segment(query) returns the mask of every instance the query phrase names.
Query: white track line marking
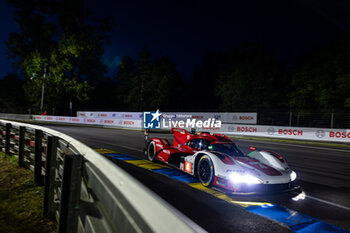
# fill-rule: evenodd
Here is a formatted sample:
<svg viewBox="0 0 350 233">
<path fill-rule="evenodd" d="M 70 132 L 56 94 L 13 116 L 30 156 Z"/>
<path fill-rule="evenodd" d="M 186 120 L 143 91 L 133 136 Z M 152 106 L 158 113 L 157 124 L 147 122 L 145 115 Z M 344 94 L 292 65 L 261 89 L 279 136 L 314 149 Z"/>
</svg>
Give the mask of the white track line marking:
<svg viewBox="0 0 350 233">
<path fill-rule="evenodd" d="M 325 200 L 310 196 L 306 195 L 306 198 L 312 199 L 316 201 L 317 201 L 330 205 L 340 208 L 350 211 L 350 207 L 344 206 L 336 203 L 330 202 Z"/>
<path fill-rule="evenodd" d="M 324 147 L 307 146 L 301 145 L 292 144 L 284 143 L 273 142 L 256 140 L 255 141 L 255 142 L 262 143 L 272 144 L 279 145 L 283 145 L 295 147 L 308 148 L 323 150 L 328 150 L 335 151 L 346 152 L 350 153 L 350 150 L 340 149 Z M 250 141 L 254 141 L 254 140 L 243 139 L 239 139 L 237 140 Z"/>
</svg>

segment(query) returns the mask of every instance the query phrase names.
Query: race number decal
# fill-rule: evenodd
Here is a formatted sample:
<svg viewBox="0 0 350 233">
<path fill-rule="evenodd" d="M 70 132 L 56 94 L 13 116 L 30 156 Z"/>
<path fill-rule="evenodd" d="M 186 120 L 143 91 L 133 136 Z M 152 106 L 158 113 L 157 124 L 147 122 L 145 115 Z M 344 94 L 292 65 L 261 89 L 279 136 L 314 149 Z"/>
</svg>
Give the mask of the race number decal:
<svg viewBox="0 0 350 233">
<path fill-rule="evenodd" d="M 192 163 L 185 161 L 185 171 L 189 173 L 192 173 Z"/>
</svg>

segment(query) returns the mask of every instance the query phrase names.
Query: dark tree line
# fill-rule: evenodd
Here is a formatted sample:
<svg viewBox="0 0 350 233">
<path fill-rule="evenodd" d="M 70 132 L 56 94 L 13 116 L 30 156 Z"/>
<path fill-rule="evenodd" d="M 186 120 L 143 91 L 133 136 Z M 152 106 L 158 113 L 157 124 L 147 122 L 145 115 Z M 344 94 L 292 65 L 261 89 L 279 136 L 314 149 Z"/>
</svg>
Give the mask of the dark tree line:
<svg viewBox="0 0 350 233">
<path fill-rule="evenodd" d="M 125 56 L 122 60 L 119 68 L 115 76 L 116 86 L 114 93 L 116 105 L 123 109 L 134 110 L 154 109 L 158 108 L 163 109 L 169 109 L 169 106 L 181 106 L 178 104 L 184 101 L 182 94 L 184 91 L 184 82 L 183 78 L 175 68 L 175 64 L 170 61 L 168 57 L 162 57 L 154 61 L 152 61 L 150 52 L 145 47 L 139 54 L 139 58 L 134 61 L 130 56 Z"/>
<path fill-rule="evenodd" d="M 227 52 L 207 52 L 203 59 L 202 64 L 196 67 L 191 83 L 191 87 L 197 95 L 205 94 L 203 100 L 206 100 L 200 104 L 200 108 L 205 109 L 215 109 L 221 111 L 237 111 L 241 110 L 246 111 L 267 110 L 275 108 L 284 108 L 287 104 L 287 99 L 284 91 L 288 88 L 288 76 L 283 66 L 276 61 L 273 53 L 262 44 L 249 42 L 244 42 L 239 47 L 233 48 Z"/>
<path fill-rule="evenodd" d="M 25 99 L 24 91 L 23 87 L 24 83 L 22 79 L 20 79 L 15 73 L 13 74 L 9 74 L 0 79 L 0 108 L 3 112 L 12 113 L 25 113 L 27 109 L 26 108 L 27 105 L 28 107 L 28 103 Z"/>
<path fill-rule="evenodd" d="M 14 67 L 14 72 L 0 79 L 0 111 L 28 113 L 28 108 L 39 114 L 42 83 L 45 82 L 45 94 L 44 109 L 50 114 L 69 114 L 69 102 L 73 102 L 74 109 L 97 110 L 124 110 L 137 111 L 159 109 L 166 111 L 269 111 L 277 109 L 292 110 L 315 109 L 329 110 L 350 108 L 350 35 L 346 35 L 341 39 L 317 48 L 300 59 L 297 65 L 288 72 L 281 63 L 276 60 L 273 52 L 262 43 L 245 42 L 227 51 L 208 51 L 203 55 L 201 63 L 195 67 L 191 79 L 186 81 L 168 57 L 153 58 L 151 52 L 145 48 L 141 50 L 136 58 L 124 56 L 114 77 L 106 77 L 106 67 L 102 58 L 105 45 L 109 43 L 109 34 L 114 24 L 109 18 L 100 19 L 94 16 L 84 5 L 82 0 L 8 0 L 15 9 L 15 20 L 20 25 L 21 31 L 10 33 L 6 42 L 9 58 Z"/>
<path fill-rule="evenodd" d="M 303 109 L 313 108 L 326 109 L 326 110 L 350 108 L 350 33 L 341 38 L 341 39 L 328 44 L 322 47 L 317 48 L 313 51 L 300 59 L 299 63 L 292 73 L 292 78 L 291 85 L 293 92 L 289 95 L 290 103 L 293 107 Z"/>
<path fill-rule="evenodd" d="M 89 9 L 85 7 L 83 1 L 77 0 L 7 0 L 15 9 L 15 21 L 20 25 L 20 31 L 10 33 L 6 44 L 8 57 L 19 76 L 23 77 L 25 98 L 30 108 L 38 109 L 40 105 L 42 83 L 45 82 L 45 100 L 43 109 L 53 113 L 67 113 L 68 102 L 81 103 L 88 101 L 93 95 L 94 86 L 104 81 L 104 74 L 107 68 L 101 59 L 104 52 L 104 45 L 109 42 L 108 34 L 113 24 L 108 18 L 99 19 L 95 17 Z"/>
</svg>

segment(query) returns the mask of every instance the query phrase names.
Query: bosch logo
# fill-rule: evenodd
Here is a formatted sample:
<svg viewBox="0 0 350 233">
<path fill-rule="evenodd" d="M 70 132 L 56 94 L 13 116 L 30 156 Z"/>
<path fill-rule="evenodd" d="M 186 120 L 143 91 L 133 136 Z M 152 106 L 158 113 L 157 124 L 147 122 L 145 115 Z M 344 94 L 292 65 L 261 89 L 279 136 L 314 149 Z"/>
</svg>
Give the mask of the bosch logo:
<svg viewBox="0 0 350 233">
<path fill-rule="evenodd" d="M 273 135 L 275 132 L 274 128 L 273 127 L 269 127 L 267 130 L 267 132 L 269 135 Z"/>
<path fill-rule="evenodd" d="M 325 136 L 325 132 L 322 130 L 317 130 L 315 133 L 316 137 L 321 138 L 323 138 Z"/>
<path fill-rule="evenodd" d="M 303 135 L 303 131 L 301 130 L 284 129 L 279 129 L 278 132 L 278 134 L 283 135 L 288 135 L 301 136 Z"/>
<path fill-rule="evenodd" d="M 257 128 L 253 127 L 237 127 L 237 132 L 257 132 Z"/>
<path fill-rule="evenodd" d="M 112 117 L 116 117 L 116 114 L 112 114 Z"/>
<path fill-rule="evenodd" d="M 346 133 L 348 132 L 338 132 L 330 131 L 329 133 L 329 137 L 334 138 L 350 138 L 350 132 Z"/>
</svg>

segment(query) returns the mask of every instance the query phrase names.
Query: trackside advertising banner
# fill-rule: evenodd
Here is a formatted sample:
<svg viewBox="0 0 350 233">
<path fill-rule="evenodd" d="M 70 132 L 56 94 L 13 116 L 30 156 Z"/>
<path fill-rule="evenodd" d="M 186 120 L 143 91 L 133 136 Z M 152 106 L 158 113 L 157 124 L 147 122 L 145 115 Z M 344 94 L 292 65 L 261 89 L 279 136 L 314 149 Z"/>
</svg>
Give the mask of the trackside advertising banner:
<svg viewBox="0 0 350 233">
<path fill-rule="evenodd" d="M 113 127 L 130 128 L 140 129 L 142 126 L 142 120 L 129 120 L 119 119 L 103 118 L 102 121 L 102 125 L 107 126 Z"/>
<path fill-rule="evenodd" d="M 309 140 L 328 141 L 343 142 L 350 143 L 350 129 L 336 129 L 314 128 L 288 127 L 271 126 L 255 125 L 257 126 L 247 125 L 223 124 L 219 132 L 225 134 L 230 135 L 245 136 L 249 136 L 268 137 L 275 138 L 296 139 Z"/>
<path fill-rule="evenodd" d="M 164 118 L 168 120 L 184 120 L 188 119 L 205 120 L 214 118 L 215 120 L 219 120 L 223 123 L 249 124 L 257 124 L 257 113 L 216 113 L 212 112 L 212 113 L 208 112 L 204 113 L 192 112 L 163 112 L 161 116 L 162 120 Z M 137 120 L 142 120 L 143 116 L 143 112 L 87 112 L 77 111 L 77 117 L 81 117 L 86 118 L 84 117 L 99 118 L 109 118 Z"/>
<path fill-rule="evenodd" d="M 184 115 L 177 113 L 176 117 L 169 117 L 170 113 L 162 113 L 163 117 L 159 115 L 160 128 L 169 130 L 173 127 L 185 128 L 189 131 L 193 124 L 197 131 L 207 131 L 215 133 L 220 133 L 228 135 L 266 137 L 275 138 L 296 139 L 305 140 L 328 141 L 350 143 L 350 129 L 337 129 L 315 128 L 289 127 L 271 126 L 259 125 L 227 124 L 223 123 L 219 125 L 217 120 L 214 118 L 204 119 L 199 125 L 197 118 L 188 118 Z M 106 118 L 82 117 L 49 116 L 33 115 L 33 119 L 36 121 L 55 122 L 79 124 L 98 125 L 109 127 L 140 129 L 144 129 L 144 119 L 139 119 L 133 120 L 132 117 L 127 116 L 126 119 Z M 151 113 L 149 121 L 152 122 L 154 116 Z M 186 127 L 186 122 L 188 122 L 191 127 Z M 124 114 L 128 115 L 130 114 L 126 113 Z"/>
<path fill-rule="evenodd" d="M 183 120 L 190 119 L 203 120 L 212 119 L 219 120 L 223 123 L 229 123 L 250 124 L 256 124 L 257 122 L 257 113 L 209 113 L 185 112 L 163 112 L 161 118 L 162 118 L 174 120 Z"/>
<path fill-rule="evenodd" d="M 93 125 L 100 125 L 112 127 L 131 128 L 135 128 L 140 129 L 142 125 L 142 121 L 140 120 L 132 120 L 126 119 L 128 120 L 120 119 L 102 118 L 80 117 L 76 117 L 54 116 L 46 116 L 34 115 L 33 117 L 35 121 L 57 122 L 62 123 L 82 124 Z"/>
<path fill-rule="evenodd" d="M 77 117 L 81 117 L 86 118 L 86 117 L 95 118 L 113 118 L 117 119 L 134 120 L 142 120 L 143 112 L 84 112 L 78 111 L 77 113 Z"/>
</svg>

